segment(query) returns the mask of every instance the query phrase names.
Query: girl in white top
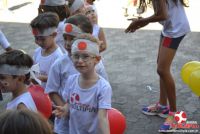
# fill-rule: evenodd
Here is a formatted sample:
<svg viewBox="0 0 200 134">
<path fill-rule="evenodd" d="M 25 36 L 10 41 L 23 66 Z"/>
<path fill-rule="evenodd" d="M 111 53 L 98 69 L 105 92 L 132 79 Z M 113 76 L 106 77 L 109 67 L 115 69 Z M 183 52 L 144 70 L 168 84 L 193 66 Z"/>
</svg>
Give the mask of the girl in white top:
<svg viewBox="0 0 200 134">
<path fill-rule="evenodd" d="M 12 110 L 21 109 L 25 109 L 23 108 L 29 109 L 33 111 L 37 111 L 37 109 L 33 99 L 31 95 L 27 90 L 27 89 L 26 85 L 29 84 L 30 73 L 30 69 L 33 64 L 33 62 L 32 58 L 28 55 L 19 50 L 11 50 L 13 51 L 6 52 L 0 55 L 0 86 L 2 91 L 3 89 L 3 92 L 11 92 L 12 94 L 12 100 L 7 104 L 7 108 L 5 109 L 14 109 Z"/>
<path fill-rule="evenodd" d="M 145 26 L 150 23 L 156 22 L 160 22 L 163 26 L 163 30 L 162 30 L 160 38 L 160 42 L 157 61 L 157 71 L 160 78 L 160 98 L 158 103 L 143 108 L 142 111 L 144 114 L 151 115 L 158 115 L 162 117 L 167 117 L 166 121 L 161 125 L 160 130 L 160 131 L 164 131 L 168 130 L 173 129 L 171 124 L 174 122 L 174 115 L 177 110 L 176 106 L 176 102 L 175 83 L 172 76 L 171 71 L 170 73 L 171 64 L 173 60 L 179 45 L 181 41 L 188 32 L 190 32 L 190 28 L 188 20 L 186 14 L 184 10 L 184 6 L 187 6 L 184 0 L 152 0 L 153 8 L 155 13 L 151 16 L 146 18 L 141 18 L 137 20 L 133 20 L 133 21 L 125 31 L 125 32 L 129 33 L 130 32 L 134 32 L 138 29 Z M 167 106 L 167 100 L 169 103 L 169 109 Z M 140 2 L 145 2 L 144 0 L 140 0 Z M 145 4 L 140 4 L 143 5 L 147 5 Z"/>
<path fill-rule="evenodd" d="M 72 60 L 76 69 L 78 70 L 80 74 L 71 75 L 68 79 L 65 86 L 65 91 L 63 94 L 64 99 L 68 102 L 62 107 L 58 106 L 54 112 L 56 116 L 63 116 L 69 115 L 70 117 L 69 121 L 70 127 L 69 125 L 70 134 L 84 134 L 88 133 L 97 134 L 110 134 L 109 127 L 107 116 L 107 109 L 111 109 L 111 102 L 112 90 L 110 84 L 103 78 L 96 73 L 95 69 L 95 65 L 99 62 L 100 58 L 99 51 L 99 44 L 93 40 L 87 39 L 82 36 L 75 39 L 72 45 Z"/>
<path fill-rule="evenodd" d="M 92 5 L 87 5 L 85 8 L 85 14 L 90 20 L 93 26 L 93 31 L 92 35 L 94 36 L 101 41 L 100 48 L 100 52 L 102 52 L 106 50 L 107 46 L 107 44 L 103 28 L 101 28 L 98 24 L 97 12 L 96 11 Z"/>
</svg>

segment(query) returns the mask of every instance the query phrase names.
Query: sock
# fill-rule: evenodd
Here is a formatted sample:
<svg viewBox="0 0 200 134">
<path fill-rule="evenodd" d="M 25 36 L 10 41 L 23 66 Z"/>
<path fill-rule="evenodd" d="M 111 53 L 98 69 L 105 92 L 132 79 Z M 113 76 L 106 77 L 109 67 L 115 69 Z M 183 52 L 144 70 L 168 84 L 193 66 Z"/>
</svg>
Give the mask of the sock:
<svg viewBox="0 0 200 134">
<path fill-rule="evenodd" d="M 169 115 L 174 116 L 176 112 L 169 111 Z"/>
<path fill-rule="evenodd" d="M 158 106 L 162 108 L 166 108 L 167 106 L 166 105 L 162 105 L 159 103 L 158 102 Z"/>
</svg>

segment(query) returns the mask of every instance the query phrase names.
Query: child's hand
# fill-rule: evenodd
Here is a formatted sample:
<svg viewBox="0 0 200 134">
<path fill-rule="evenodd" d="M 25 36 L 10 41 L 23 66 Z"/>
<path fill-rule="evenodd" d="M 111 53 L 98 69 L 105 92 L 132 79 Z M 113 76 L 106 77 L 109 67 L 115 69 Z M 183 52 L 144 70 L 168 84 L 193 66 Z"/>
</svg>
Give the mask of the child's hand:
<svg viewBox="0 0 200 134">
<path fill-rule="evenodd" d="M 41 74 L 38 76 L 36 77 L 43 82 L 47 82 L 48 77 L 46 76 L 48 75 L 41 75 Z"/>
<path fill-rule="evenodd" d="M 55 110 L 52 111 L 54 112 L 52 112 L 55 116 L 59 118 L 64 117 L 66 117 L 68 114 L 67 106 L 66 105 L 64 106 L 55 106 Z"/>
<path fill-rule="evenodd" d="M 30 80 L 31 84 L 36 85 L 40 85 L 36 80 L 31 78 Z"/>
<path fill-rule="evenodd" d="M 144 20 L 145 19 L 140 18 L 138 19 L 132 21 L 132 22 L 125 31 L 125 33 L 135 32 L 136 30 L 145 26 L 149 24 L 149 22 Z"/>
</svg>

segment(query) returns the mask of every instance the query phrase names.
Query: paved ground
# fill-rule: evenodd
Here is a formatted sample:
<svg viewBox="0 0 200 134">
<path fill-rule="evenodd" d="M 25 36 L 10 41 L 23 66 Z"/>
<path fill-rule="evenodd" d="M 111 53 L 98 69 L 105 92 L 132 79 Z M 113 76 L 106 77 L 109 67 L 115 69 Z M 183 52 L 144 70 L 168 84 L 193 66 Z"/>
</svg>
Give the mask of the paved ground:
<svg viewBox="0 0 200 134">
<path fill-rule="evenodd" d="M 156 73 L 156 60 L 160 30 L 140 30 L 132 34 L 124 34 L 124 25 L 120 28 L 111 28 L 107 25 L 105 29 L 106 38 L 108 43 L 108 49 L 104 54 L 105 64 L 113 90 L 113 107 L 118 109 L 126 116 L 127 124 L 126 134 L 156 134 L 160 125 L 164 120 L 158 117 L 150 117 L 142 114 L 141 111 L 142 106 L 156 102 L 159 96 L 159 88 L 158 77 Z M 200 101 L 182 81 L 180 77 L 180 71 L 182 66 L 187 62 L 193 60 L 200 60 L 199 55 L 200 49 L 199 45 L 200 41 L 200 32 L 190 32 L 183 41 L 178 51 L 173 63 L 172 68 L 173 75 L 175 78 L 177 94 L 177 102 L 178 110 L 182 110 L 187 113 L 188 121 L 196 121 L 200 126 Z M 36 47 L 28 25 L 27 23 L 8 22 L 0 22 L 0 27 L 7 37 L 10 42 L 12 47 L 25 50 L 31 55 Z M 4 102 L 0 102 L 1 112 L 2 106 L 8 98 Z M 146 86 L 151 86 L 152 90 L 150 91 Z M 178 131 L 177 134 L 181 134 Z"/>
</svg>

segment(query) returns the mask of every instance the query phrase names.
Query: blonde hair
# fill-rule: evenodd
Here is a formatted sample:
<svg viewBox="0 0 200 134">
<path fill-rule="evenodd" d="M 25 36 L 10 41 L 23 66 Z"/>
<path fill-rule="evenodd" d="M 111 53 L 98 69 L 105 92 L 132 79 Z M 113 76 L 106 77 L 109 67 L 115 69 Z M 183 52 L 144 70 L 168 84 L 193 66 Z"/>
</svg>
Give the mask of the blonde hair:
<svg viewBox="0 0 200 134">
<path fill-rule="evenodd" d="M 95 43 L 97 43 L 98 46 L 100 46 L 100 41 L 92 35 L 88 33 L 84 33 L 79 35 L 73 40 L 73 42 L 78 39 L 84 39 L 89 40 Z"/>
</svg>

